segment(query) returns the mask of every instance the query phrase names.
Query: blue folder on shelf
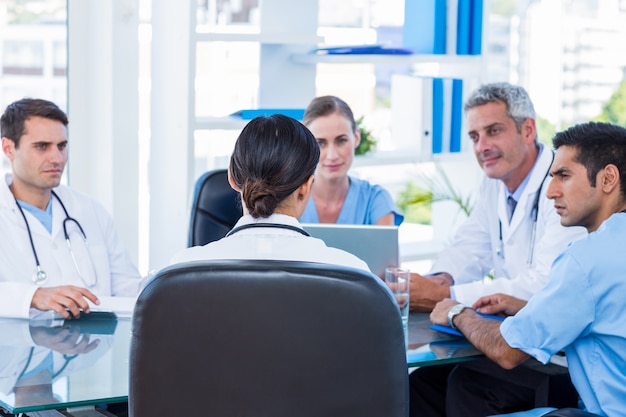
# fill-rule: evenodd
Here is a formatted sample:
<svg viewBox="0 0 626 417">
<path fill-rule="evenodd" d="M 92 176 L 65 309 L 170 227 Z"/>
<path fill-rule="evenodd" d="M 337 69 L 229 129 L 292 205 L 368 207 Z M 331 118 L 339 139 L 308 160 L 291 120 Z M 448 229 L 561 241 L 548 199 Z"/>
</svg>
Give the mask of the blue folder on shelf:
<svg viewBox="0 0 626 417">
<path fill-rule="evenodd" d="M 459 331 L 454 329 L 449 326 L 445 325 L 434 324 L 430 326 L 430 329 L 444 333 L 461 337 L 465 336 Z M 504 316 L 496 315 L 484 314 L 478 313 L 483 317 L 495 320 L 502 321 L 506 318 Z"/>
<path fill-rule="evenodd" d="M 240 110 L 230 115 L 233 116 L 240 117 L 245 120 L 250 120 L 256 117 L 261 116 L 269 116 L 275 114 L 281 114 L 293 118 L 297 120 L 302 120 L 304 115 L 305 109 L 295 108 L 262 108 L 258 109 L 246 109 Z"/>
<path fill-rule="evenodd" d="M 397 47 L 389 47 L 375 44 L 373 45 L 349 45 L 317 48 L 312 51 L 312 53 L 323 55 L 327 54 L 330 55 L 363 54 L 373 54 L 396 55 L 408 55 L 413 54 L 413 50 L 407 48 Z"/>
</svg>

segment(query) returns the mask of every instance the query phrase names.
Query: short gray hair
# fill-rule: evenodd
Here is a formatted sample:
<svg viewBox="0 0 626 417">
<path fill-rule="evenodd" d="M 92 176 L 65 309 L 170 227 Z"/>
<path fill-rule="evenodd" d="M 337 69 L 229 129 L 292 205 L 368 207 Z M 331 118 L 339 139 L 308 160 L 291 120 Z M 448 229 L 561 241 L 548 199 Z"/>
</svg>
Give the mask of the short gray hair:
<svg viewBox="0 0 626 417">
<path fill-rule="evenodd" d="M 536 119 L 536 115 L 534 106 L 527 92 L 523 87 L 514 85 L 504 82 L 484 84 L 472 93 L 465 103 L 464 108 L 465 114 L 472 108 L 494 102 L 502 102 L 506 105 L 507 111 L 507 116 L 514 120 L 518 131 L 521 132 L 523 122 L 528 118 Z"/>
</svg>

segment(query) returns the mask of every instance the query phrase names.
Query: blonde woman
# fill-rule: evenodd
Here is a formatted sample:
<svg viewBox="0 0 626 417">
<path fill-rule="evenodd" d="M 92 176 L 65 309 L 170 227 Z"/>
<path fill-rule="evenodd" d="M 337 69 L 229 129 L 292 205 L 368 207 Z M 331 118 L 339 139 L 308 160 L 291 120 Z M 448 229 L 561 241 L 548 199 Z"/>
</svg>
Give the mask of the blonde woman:
<svg viewBox="0 0 626 417">
<path fill-rule="evenodd" d="M 320 148 L 320 160 L 315 173 L 315 179 L 307 206 L 299 221 L 305 223 L 332 223 L 386 225 L 399 225 L 403 220 L 403 216 L 397 208 L 389 192 L 380 186 L 372 184 L 364 180 L 348 176 L 348 171 L 354 159 L 355 149 L 360 142 L 360 134 L 350 107 L 340 98 L 333 96 L 322 96 L 314 99 L 306 109 L 303 122 L 314 135 Z"/>
</svg>

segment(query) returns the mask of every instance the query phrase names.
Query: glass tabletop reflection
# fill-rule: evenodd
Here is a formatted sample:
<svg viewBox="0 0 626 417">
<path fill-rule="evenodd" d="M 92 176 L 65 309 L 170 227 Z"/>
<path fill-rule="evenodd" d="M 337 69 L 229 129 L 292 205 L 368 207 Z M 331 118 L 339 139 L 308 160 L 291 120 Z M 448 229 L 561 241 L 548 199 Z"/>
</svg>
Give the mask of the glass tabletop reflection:
<svg viewBox="0 0 626 417">
<path fill-rule="evenodd" d="M 126 401 L 128 396 L 128 365 L 131 319 L 83 320 L 49 320 L 32 321 L 16 319 L 0 319 L 0 397 L 0 406 L 13 414 L 52 409 L 60 409 Z"/>
<path fill-rule="evenodd" d="M 470 344 L 464 337 L 455 336 L 435 331 L 430 329 L 431 324 L 428 313 L 410 313 L 409 316 L 407 340 L 407 363 L 408 367 L 426 366 L 467 361 L 484 357 L 484 355 Z"/>
<path fill-rule="evenodd" d="M 128 371 L 131 334 L 131 318 L 119 318 L 115 320 L 90 320 L 37 322 L 15 319 L 0 319 L 0 407 L 14 414 L 46 410 L 98 405 L 127 401 L 129 389 Z M 407 340 L 407 363 L 409 368 L 470 360 L 483 357 L 482 353 L 475 349 L 463 338 L 430 330 L 429 314 L 424 313 L 411 313 L 409 317 Z"/>
</svg>

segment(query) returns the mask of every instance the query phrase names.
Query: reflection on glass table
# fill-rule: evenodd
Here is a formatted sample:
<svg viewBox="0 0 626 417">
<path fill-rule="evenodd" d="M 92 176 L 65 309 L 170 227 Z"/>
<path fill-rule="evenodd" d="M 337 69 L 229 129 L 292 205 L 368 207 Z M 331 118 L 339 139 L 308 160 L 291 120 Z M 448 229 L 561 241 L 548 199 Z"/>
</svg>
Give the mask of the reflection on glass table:
<svg viewBox="0 0 626 417">
<path fill-rule="evenodd" d="M 484 355 L 470 344 L 464 337 L 455 336 L 435 331 L 429 328 L 431 324 L 428 313 L 410 313 L 409 317 L 408 330 L 407 362 L 409 367 L 436 365 L 450 363 L 472 360 L 484 357 Z"/>
<path fill-rule="evenodd" d="M 128 401 L 129 387 L 128 375 L 131 334 L 131 319 L 119 318 L 112 321 L 65 321 L 61 320 L 49 322 L 12 319 L 0 320 L 0 406 L 14 414 L 53 409 L 63 409 Z M 428 314 L 410 312 L 408 327 L 407 350 L 408 367 L 432 365 L 470 360 L 484 357 L 475 349 L 463 338 L 449 335 L 431 330 Z"/>
<path fill-rule="evenodd" d="M 126 401 L 128 392 L 128 345 L 130 341 L 130 320 L 43 320 L 32 321 L 17 319 L 2 319 L 0 323 L 0 406 L 13 414 L 51 409 L 62 409 L 74 407 Z M 125 336 L 115 338 L 116 334 Z"/>
</svg>

